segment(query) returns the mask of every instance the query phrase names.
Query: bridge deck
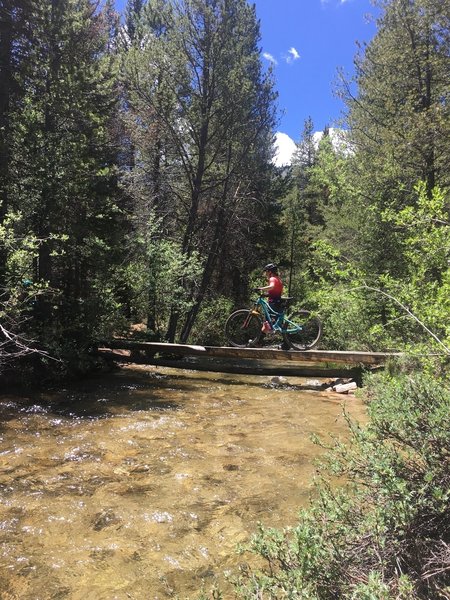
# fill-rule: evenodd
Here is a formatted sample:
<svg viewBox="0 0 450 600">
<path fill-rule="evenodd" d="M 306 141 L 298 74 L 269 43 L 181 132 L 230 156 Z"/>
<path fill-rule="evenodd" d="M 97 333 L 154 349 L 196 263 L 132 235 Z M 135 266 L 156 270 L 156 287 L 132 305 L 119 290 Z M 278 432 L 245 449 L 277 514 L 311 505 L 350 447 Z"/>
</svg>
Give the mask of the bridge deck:
<svg viewBox="0 0 450 600">
<path fill-rule="evenodd" d="M 129 350 L 133 353 L 150 356 L 157 354 L 184 356 L 197 356 L 205 358 L 246 359 L 281 361 L 285 363 L 325 363 L 355 365 L 383 365 L 390 357 L 399 357 L 402 353 L 370 352 L 313 350 L 301 351 L 281 350 L 270 348 L 239 348 L 149 342 L 140 342 L 122 339 L 114 339 L 102 345 L 101 350 Z"/>
</svg>

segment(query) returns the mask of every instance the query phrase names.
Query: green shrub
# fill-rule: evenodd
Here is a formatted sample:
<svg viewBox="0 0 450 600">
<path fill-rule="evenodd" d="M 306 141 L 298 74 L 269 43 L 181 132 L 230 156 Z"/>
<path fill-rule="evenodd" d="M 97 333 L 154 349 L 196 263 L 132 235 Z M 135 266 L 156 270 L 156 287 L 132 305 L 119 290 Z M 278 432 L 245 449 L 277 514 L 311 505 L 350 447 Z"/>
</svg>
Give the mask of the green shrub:
<svg viewBox="0 0 450 600">
<path fill-rule="evenodd" d="M 347 446 L 337 441 L 320 469 L 320 477 L 317 483 L 317 498 L 309 509 L 301 512 L 298 526 L 281 531 L 261 528 L 248 548 L 265 559 L 267 568 L 259 572 L 245 571 L 236 583 L 236 589 L 242 598 L 325 600 L 340 599 L 376 600 L 389 599 L 404 600 L 450 598 L 450 391 L 447 382 L 424 375 L 393 377 L 380 375 L 368 379 L 365 393 L 370 419 L 369 425 L 363 428 L 349 421 L 352 441 Z M 337 489 L 329 483 L 336 475 L 346 480 L 345 486 Z"/>
<path fill-rule="evenodd" d="M 226 320 L 233 309 L 233 304 L 231 300 L 221 296 L 204 302 L 191 333 L 190 338 L 191 342 L 206 345 L 227 345 L 224 330 Z"/>
<path fill-rule="evenodd" d="M 390 347 L 390 342 L 383 328 L 376 326 L 376 320 L 372 315 L 365 299 L 360 295 L 353 294 L 340 285 L 323 289 L 314 296 L 315 303 L 320 307 L 319 313 L 323 323 L 323 336 L 320 347 L 332 350 L 353 350 L 357 349 L 362 351 L 379 350 Z"/>
</svg>

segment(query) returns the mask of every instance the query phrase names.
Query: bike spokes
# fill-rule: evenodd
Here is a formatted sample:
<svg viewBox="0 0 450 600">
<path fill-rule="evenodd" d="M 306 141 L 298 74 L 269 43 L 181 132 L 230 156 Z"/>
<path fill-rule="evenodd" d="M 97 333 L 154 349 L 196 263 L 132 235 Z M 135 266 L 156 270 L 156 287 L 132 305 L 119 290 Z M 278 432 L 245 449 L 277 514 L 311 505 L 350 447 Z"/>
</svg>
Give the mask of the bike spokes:
<svg viewBox="0 0 450 600">
<path fill-rule="evenodd" d="M 225 333 L 228 341 L 232 346 L 239 347 L 249 347 L 257 345 L 261 337 L 261 329 L 262 323 L 261 318 L 250 311 L 245 309 L 241 309 L 231 314 L 226 323 L 225 328 Z"/>
<path fill-rule="evenodd" d="M 322 326 L 320 320 L 316 317 L 311 316 L 309 312 L 303 310 L 292 313 L 286 321 L 285 324 L 284 334 L 285 340 L 289 343 L 292 348 L 299 350 L 305 350 L 313 348 L 319 342 L 322 332 Z"/>
</svg>

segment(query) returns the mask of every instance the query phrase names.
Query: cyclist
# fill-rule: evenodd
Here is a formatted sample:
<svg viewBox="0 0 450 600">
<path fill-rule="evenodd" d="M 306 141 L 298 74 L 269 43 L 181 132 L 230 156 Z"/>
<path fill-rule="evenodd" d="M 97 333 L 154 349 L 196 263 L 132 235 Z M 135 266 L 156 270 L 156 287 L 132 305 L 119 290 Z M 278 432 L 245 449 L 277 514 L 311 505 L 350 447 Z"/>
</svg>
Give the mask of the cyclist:
<svg viewBox="0 0 450 600">
<path fill-rule="evenodd" d="M 277 312 L 281 312 L 281 299 L 283 291 L 283 284 L 278 274 L 278 266 L 272 263 L 268 263 L 263 270 L 264 274 L 268 282 L 268 286 L 264 286 L 257 288 L 261 291 L 267 291 L 268 301 L 271 308 Z"/>
</svg>

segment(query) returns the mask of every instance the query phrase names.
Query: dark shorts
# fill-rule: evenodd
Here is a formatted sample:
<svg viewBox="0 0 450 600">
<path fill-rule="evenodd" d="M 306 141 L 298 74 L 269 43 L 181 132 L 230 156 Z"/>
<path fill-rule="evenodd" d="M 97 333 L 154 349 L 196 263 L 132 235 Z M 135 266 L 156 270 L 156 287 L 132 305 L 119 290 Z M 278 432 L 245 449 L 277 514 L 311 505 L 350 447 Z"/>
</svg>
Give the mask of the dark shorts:
<svg viewBox="0 0 450 600">
<path fill-rule="evenodd" d="M 271 309 L 279 313 L 283 310 L 281 298 L 269 298 L 268 302 Z"/>
</svg>

